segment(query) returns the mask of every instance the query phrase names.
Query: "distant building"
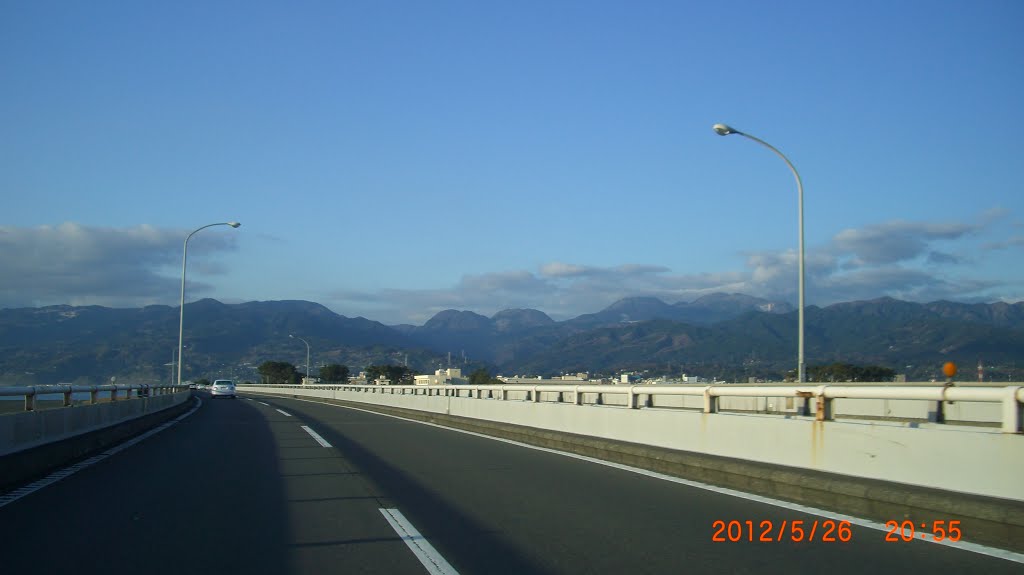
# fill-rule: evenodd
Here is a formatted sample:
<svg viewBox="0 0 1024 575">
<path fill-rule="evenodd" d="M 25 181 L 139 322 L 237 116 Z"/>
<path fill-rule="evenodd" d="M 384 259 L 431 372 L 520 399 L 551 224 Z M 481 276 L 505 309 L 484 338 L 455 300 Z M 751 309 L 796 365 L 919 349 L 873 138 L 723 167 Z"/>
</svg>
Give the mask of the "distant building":
<svg viewBox="0 0 1024 575">
<path fill-rule="evenodd" d="M 433 375 L 418 375 L 414 376 L 414 381 L 415 385 L 458 385 L 468 383 L 468 379 L 462 377 L 461 368 L 449 368 L 445 369 L 437 369 Z"/>
<path fill-rule="evenodd" d="M 589 381 L 589 375 L 585 373 L 578 373 L 571 375 L 564 375 L 553 378 L 544 378 L 541 376 L 533 376 L 523 377 L 518 375 L 514 376 L 508 376 L 498 375 L 496 378 L 504 383 L 512 385 L 562 385 L 585 382 Z"/>
</svg>

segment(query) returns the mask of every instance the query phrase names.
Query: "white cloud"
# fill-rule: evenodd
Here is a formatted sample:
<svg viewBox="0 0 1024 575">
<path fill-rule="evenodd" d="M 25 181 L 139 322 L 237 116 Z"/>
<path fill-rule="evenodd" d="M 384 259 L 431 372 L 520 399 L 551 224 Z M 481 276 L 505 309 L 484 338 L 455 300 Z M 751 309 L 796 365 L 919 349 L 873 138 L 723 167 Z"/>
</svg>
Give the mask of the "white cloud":
<svg viewBox="0 0 1024 575">
<path fill-rule="evenodd" d="M 713 292 L 741 293 L 795 303 L 797 298 L 797 252 L 793 250 L 747 252 L 741 269 L 716 273 L 675 273 L 664 265 L 645 263 L 600 266 L 558 261 L 546 262 L 535 269 L 503 270 L 464 276 L 449 287 L 429 289 L 336 290 L 318 298 L 338 312 L 349 316 L 360 315 L 387 323 L 422 323 L 443 309 L 461 309 L 489 315 L 508 308 L 536 308 L 559 320 L 599 310 L 624 297 L 653 296 L 670 303 L 692 300 Z M 824 245 L 810 247 L 806 254 L 807 303 L 819 305 L 884 296 L 913 300 L 1018 301 L 1024 290 L 1020 275 L 994 273 L 999 282 L 978 272 L 984 264 L 1024 245 L 1021 235 L 1008 236 L 1013 227 L 998 223 L 1006 213 L 986 212 L 969 224 L 896 221 L 842 230 Z M 188 231 L 139 226 L 128 228 L 106 228 L 69 223 L 32 228 L 0 227 L 0 308 L 57 304 L 131 306 L 178 302 L 181 243 Z M 235 248 L 235 234 L 196 235 L 189 245 L 189 301 L 209 292 L 209 286 L 195 283 L 192 278 L 226 272 L 221 263 L 207 255 Z"/>
<path fill-rule="evenodd" d="M 342 314 L 347 305 L 376 304 L 379 315 L 374 317 L 393 324 L 399 316 L 420 323 L 446 308 L 467 309 L 488 315 L 513 306 L 540 309 L 558 320 L 597 311 L 624 297 L 653 296 L 670 303 L 692 300 L 712 292 L 740 293 L 796 303 L 798 258 L 796 249 L 779 251 L 758 251 L 746 253 L 745 269 L 729 272 L 672 274 L 668 267 L 652 264 L 626 264 L 604 267 L 565 262 L 546 262 L 534 272 L 524 270 L 467 276 L 449 290 L 385 290 L 376 294 L 333 294 Z M 1005 210 L 991 210 L 976 217 L 973 224 L 895 221 L 841 230 L 828 244 L 809 249 L 805 255 L 807 304 L 827 305 L 835 302 L 888 296 L 915 301 L 950 299 L 964 301 L 991 301 L 1009 298 L 997 290 L 1024 293 L 1021 285 L 973 277 L 977 258 L 959 254 L 972 251 L 969 244 L 977 236 L 999 230 L 995 223 L 1006 215 Z M 1005 249 L 1021 244 L 1019 237 L 983 245 L 988 250 Z"/>
<path fill-rule="evenodd" d="M 180 265 L 182 242 L 188 231 L 155 228 L 147 225 L 124 228 L 91 227 L 75 223 L 64 223 L 59 225 L 28 228 L 0 226 L 0 269 L 4 270 L 0 280 L 0 307 L 15 307 L 60 304 L 130 307 L 175 301 L 180 293 L 180 276 L 166 275 L 161 270 Z M 202 255 L 234 248 L 234 239 L 228 235 L 209 234 L 190 241 L 189 257 L 203 273 L 214 274 L 222 271 L 216 263 L 202 261 Z M 201 294 L 208 286 L 190 281 L 188 288 L 191 295 Z"/>
<path fill-rule="evenodd" d="M 594 273 L 594 268 L 590 268 L 586 266 L 576 265 L 559 262 L 551 262 L 541 266 L 540 270 L 540 275 L 546 277 L 558 278 L 573 277 L 581 277 Z"/>
<path fill-rule="evenodd" d="M 982 245 L 982 249 L 990 251 L 1011 249 L 1014 248 L 1024 248 L 1024 236 L 1015 236 L 1001 241 L 989 242 Z"/>
<path fill-rule="evenodd" d="M 858 229 L 844 229 L 836 235 L 833 242 L 838 251 L 849 254 L 857 262 L 863 265 L 884 264 L 911 260 L 926 254 L 931 243 L 940 240 L 955 240 L 978 230 L 981 225 L 975 224 L 945 223 L 925 223 L 898 221 L 873 225 Z"/>
</svg>

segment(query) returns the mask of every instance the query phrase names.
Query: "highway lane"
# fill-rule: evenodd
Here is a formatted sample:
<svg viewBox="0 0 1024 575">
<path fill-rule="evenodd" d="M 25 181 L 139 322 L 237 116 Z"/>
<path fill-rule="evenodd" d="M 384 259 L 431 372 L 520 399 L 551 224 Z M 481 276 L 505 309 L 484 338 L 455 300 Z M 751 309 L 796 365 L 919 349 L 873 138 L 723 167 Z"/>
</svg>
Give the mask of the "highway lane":
<svg viewBox="0 0 1024 575">
<path fill-rule="evenodd" d="M 245 400 L 213 399 L 203 393 L 203 406 L 194 414 L 170 428 L 57 483 L 0 508 L 0 573 L 156 574 L 205 573 L 324 573 L 343 572 L 418 575 L 426 572 L 378 510 L 391 502 L 378 494 L 333 450 L 323 448 L 301 428 L 299 420 Z"/>
<path fill-rule="evenodd" d="M 892 572 L 1020 572 L 1022 565 L 928 543 L 886 543 L 883 532 L 853 526 L 849 543 L 809 542 L 712 542 L 714 521 L 805 521 L 807 525 L 822 518 L 468 434 L 334 406 L 281 398 L 211 399 L 206 394 L 203 407 L 182 422 L 52 486 L 0 509 L 0 545 L 5 573 L 424 573 L 428 572 L 379 510 L 397 508 L 458 573 L 797 573 L 827 570 L 833 573 Z M 312 429 L 332 447 L 324 447 L 301 426 Z"/>
<path fill-rule="evenodd" d="M 462 573 L 778 573 L 816 572 L 826 567 L 831 573 L 955 572 L 1019 573 L 1022 565 L 925 542 L 885 542 L 885 533 L 853 525 L 850 542 L 712 542 L 714 521 L 771 521 L 777 527 L 784 521 L 803 520 L 807 526 L 823 518 L 666 481 L 559 455 L 423 424 L 301 400 L 270 398 L 262 400 L 301 417 L 392 499 L 451 564 Z"/>
</svg>

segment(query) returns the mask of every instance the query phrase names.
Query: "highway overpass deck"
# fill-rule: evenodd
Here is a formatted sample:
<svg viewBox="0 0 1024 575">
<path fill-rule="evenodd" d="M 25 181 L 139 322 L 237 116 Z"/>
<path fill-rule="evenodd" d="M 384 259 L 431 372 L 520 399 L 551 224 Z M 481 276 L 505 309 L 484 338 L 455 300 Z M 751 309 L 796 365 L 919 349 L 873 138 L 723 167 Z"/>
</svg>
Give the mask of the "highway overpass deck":
<svg viewBox="0 0 1024 575">
<path fill-rule="evenodd" d="M 62 480 L 0 508 L 0 536 L 6 573 L 420 573 L 443 568 L 412 549 L 424 543 L 455 573 L 766 573 L 959 572 L 1020 573 L 1020 563 L 919 540 L 886 541 L 887 533 L 853 524 L 841 542 L 837 519 L 745 499 L 511 443 L 363 411 L 310 401 L 243 394 L 240 400 L 203 398 L 203 407 L 166 430 Z M 380 510 L 394 510 L 423 536 L 395 530 L 393 517 Z M 793 542 L 795 521 L 803 521 L 804 541 Z M 742 535 L 730 542 L 729 523 L 736 521 Z M 824 538 L 830 520 L 834 542 Z M 748 520 L 756 541 L 748 541 Z M 767 525 L 769 541 L 759 541 Z"/>
</svg>

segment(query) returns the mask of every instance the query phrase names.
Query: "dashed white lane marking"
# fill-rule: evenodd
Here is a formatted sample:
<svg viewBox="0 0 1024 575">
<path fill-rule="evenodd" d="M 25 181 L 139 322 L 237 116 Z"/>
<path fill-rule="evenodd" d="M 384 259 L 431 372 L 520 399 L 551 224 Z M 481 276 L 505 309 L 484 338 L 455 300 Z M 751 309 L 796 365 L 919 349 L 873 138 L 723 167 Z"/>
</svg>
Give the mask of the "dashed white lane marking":
<svg viewBox="0 0 1024 575">
<path fill-rule="evenodd" d="M 390 508 L 379 508 L 380 511 L 388 522 L 431 575 L 458 575 L 457 571 L 448 563 L 426 539 L 404 516 L 398 509 Z"/>
<path fill-rule="evenodd" d="M 286 416 L 291 417 L 291 414 L 288 413 L 280 409 L 276 409 L 278 412 Z"/>
<path fill-rule="evenodd" d="M 258 401 L 256 402 L 262 405 L 270 407 L 268 406 L 270 405 L 266 403 L 261 401 Z"/>
<path fill-rule="evenodd" d="M 30 484 L 4 494 L 0 496 L 0 508 L 42 489 L 101 461 L 170 427 L 191 415 L 201 407 L 202 403 L 200 397 L 194 396 L 197 404 L 189 411 L 159 426 L 126 441 L 90 458 L 54 472 L 49 475 Z"/>
<path fill-rule="evenodd" d="M 328 442 L 316 432 L 309 427 L 304 425 L 300 427 L 310 435 L 323 447 L 328 448 L 333 446 Z"/>
<path fill-rule="evenodd" d="M 292 398 L 296 401 L 302 401 L 363 412 L 461 433 L 590 462 L 658 479 L 791 510 L 816 516 L 848 522 L 854 525 L 885 532 L 891 531 L 890 527 L 874 521 L 762 496 L 685 479 L 595 458 L 478 433 L 355 407 L 328 403 L 308 399 Z M 940 541 L 921 538 L 921 542 L 945 546 L 961 550 L 1024 564 L 1024 554 L 961 540 L 954 542 L 947 539 Z"/>
</svg>

